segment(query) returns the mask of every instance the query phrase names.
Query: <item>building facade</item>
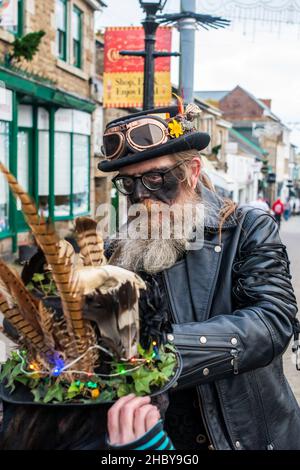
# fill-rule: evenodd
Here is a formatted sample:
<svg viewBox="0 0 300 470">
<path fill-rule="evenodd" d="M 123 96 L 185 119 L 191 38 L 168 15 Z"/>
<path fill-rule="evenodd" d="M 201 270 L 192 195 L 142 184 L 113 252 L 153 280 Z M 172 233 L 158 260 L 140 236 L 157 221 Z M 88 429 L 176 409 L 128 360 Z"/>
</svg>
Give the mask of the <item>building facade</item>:
<svg viewBox="0 0 300 470">
<path fill-rule="evenodd" d="M 14 25 L 0 26 L 0 158 L 19 180 L 25 190 L 29 192 L 45 215 L 50 216 L 64 234 L 71 230 L 73 221 L 76 216 L 93 213 L 94 187 L 94 141 L 93 128 L 96 103 L 94 99 L 92 86 L 95 68 L 94 13 L 104 6 L 103 2 L 94 0 L 16 0 L 18 7 L 18 14 Z M 0 176 L 0 254 L 5 255 L 17 251 L 18 246 L 27 243 L 29 238 L 28 229 L 19 207 L 15 202 L 2 176 Z M 45 31 L 38 50 L 31 61 L 22 60 L 16 61 L 13 57 L 15 39 L 40 30 Z"/>
</svg>

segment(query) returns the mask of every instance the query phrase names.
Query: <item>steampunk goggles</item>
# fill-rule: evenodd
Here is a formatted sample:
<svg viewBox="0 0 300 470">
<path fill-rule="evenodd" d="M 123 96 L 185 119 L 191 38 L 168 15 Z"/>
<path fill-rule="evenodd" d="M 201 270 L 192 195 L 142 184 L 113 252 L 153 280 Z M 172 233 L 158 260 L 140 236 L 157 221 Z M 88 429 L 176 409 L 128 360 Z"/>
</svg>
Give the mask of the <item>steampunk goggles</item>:
<svg viewBox="0 0 300 470">
<path fill-rule="evenodd" d="M 107 159 L 117 159 L 123 157 L 129 151 L 134 152 L 138 152 L 158 146 L 165 143 L 169 140 L 168 125 L 161 119 L 154 117 L 142 117 L 130 122 L 121 124 L 107 129 L 103 137 L 103 153 Z"/>
</svg>

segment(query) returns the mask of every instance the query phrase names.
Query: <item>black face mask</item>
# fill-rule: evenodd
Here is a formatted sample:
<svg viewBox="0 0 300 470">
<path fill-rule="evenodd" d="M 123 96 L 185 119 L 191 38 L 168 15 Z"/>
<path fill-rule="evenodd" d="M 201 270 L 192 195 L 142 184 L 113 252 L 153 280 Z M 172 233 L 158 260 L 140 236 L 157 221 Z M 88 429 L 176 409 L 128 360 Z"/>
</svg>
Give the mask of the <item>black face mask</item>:
<svg viewBox="0 0 300 470">
<path fill-rule="evenodd" d="M 159 201 L 164 203 L 170 205 L 175 201 L 179 193 L 180 189 L 180 182 L 175 175 L 170 173 L 170 174 L 165 175 L 165 182 L 162 188 L 155 191 L 151 191 L 144 186 L 140 180 L 136 180 L 135 188 L 133 193 L 128 197 L 132 205 L 133 204 L 142 203 L 146 199 L 150 199 L 154 201 Z"/>
</svg>

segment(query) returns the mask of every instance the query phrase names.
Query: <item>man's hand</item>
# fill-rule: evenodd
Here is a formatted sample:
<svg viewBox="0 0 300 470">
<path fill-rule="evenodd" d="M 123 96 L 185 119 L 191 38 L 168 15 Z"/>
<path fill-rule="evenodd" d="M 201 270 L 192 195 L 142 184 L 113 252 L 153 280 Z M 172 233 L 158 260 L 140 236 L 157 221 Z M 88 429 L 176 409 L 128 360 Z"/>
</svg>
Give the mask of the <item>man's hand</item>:
<svg viewBox="0 0 300 470">
<path fill-rule="evenodd" d="M 111 445 L 124 445 L 136 440 L 142 436 L 154 426 L 160 420 L 160 414 L 157 408 L 150 403 L 150 397 L 137 397 L 133 394 L 121 398 L 108 410 L 108 428 L 109 440 Z"/>
</svg>

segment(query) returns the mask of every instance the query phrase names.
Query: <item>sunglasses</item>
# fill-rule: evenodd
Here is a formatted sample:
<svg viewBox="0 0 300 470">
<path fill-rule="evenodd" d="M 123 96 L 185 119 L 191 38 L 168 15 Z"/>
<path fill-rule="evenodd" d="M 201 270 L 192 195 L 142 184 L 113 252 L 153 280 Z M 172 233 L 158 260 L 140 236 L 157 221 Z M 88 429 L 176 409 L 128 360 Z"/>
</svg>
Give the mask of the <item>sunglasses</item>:
<svg viewBox="0 0 300 470">
<path fill-rule="evenodd" d="M 168 142 L 168 129 L 167 124 L 156 118 L 153 117 L 143 118 L 124 124 L 109 128 L 104 134 L 103 139 L 103 152 L 107 159 L 115 159 L 120 158 L 125 155 L 128 150 L 136 152 L 137 151 L 142 151 L 162 144 Z"/>
<path fill-rule="evenodd" d="M 130 176 L 132 175 L 118 175 L 113 178 L 112 181 L 117 190 L 124 195 L 129 196 L 133 194 L 135 190 L 137 180 L 141 181 L 141 182 L 145 188 L 152 192 L 160 190 L 164 186 L 165 182 L 165 176 L 170 172 L 178 167 L 184 163 L 184 161 L 178 163 L 172 167 L 165 170 L 158 171 L 160 170 L 151 171 L 138 175 Z"/>
</svg>

